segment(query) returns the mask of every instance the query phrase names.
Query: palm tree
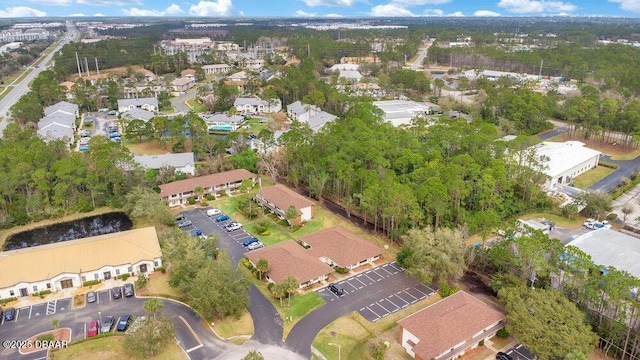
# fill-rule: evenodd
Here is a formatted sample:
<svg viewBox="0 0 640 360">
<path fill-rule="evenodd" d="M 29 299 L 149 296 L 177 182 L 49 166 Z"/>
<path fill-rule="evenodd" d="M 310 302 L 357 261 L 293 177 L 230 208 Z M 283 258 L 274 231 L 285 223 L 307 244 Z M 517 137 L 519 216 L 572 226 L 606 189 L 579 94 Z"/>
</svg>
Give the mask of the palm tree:
<svg viewBox="0 0 640 360">
<path fill-rule="evenodd" d="M 195 187 L 193 191 L 194 195 L 196 195 L 196 200 L 200 200 L 201 201 L 204 194 L 204 188 L 201 186 L 199 185 Z"/>
<path fill-rule="evenodd" d="M 143 303 L 143 307 L 146 313 L 150 315 L 152 314 L 155 320 L 156 316 L 156 313 L 164 306 L 163 301 L 157 298 L 151 298 Z"/>
<path fill-rule="evenodd" d="M 267 272 L 269 270 L 270 266 L 270 265 L 267 259 L 262 258 L 258 260 L 258 261 L 256 264 L 256 268 L 260 273 L 260 281 L 261 279 L 263 274 Z"/>
<path fill-rule="evenodd" d="M 294 277 L 292 276 L 287 276 L 284 281 L 282 285 L 283 285 L 284 290 L 288 296 L 288 298 L 289 308 L 291 305 L 290 303 L 291 299 L 291 293 L 296 290 L 300 287 L 298 280 Z"/>
</svg>

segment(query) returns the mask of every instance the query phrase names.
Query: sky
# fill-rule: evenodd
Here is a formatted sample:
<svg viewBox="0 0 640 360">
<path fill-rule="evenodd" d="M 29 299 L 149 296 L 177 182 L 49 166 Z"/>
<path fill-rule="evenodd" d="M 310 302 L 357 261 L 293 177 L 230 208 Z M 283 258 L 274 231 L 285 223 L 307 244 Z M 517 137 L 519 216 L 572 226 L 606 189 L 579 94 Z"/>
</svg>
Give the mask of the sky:
<svg viewBox="0 0 640 360">
<path fill-rule="evenodd" d="M 374 17 L 474 16 L 492 17 L 497 16 L 608 16 L 640 17 L 640 0 L 473 0 L 205 0 L 23 0 L 19 2 L 12 0 L 0 0 L 0 18 L 61 16 L 65 17 L 74 16 L 153 16 L 176 17 L 291 17 L 309 18 Z"/>
</svg>

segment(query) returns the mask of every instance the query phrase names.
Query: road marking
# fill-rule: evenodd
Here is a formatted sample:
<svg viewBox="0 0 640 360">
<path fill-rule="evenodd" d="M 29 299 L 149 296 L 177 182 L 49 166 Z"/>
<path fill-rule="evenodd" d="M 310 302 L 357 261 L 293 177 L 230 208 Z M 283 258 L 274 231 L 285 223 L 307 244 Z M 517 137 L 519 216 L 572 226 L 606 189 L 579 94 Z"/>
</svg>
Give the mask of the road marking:
<svg viewBox="0 0 640 360">
<path fill-rule="evenodd" d="M 365 274 L 362 274 L 371 280 L 373 282 L 369 283 L 371 284 L 375 283 L 375 280 L 370 277 L 365 273 Z"/>
<path fill-rule="evenodd" d="M 358 290 L 358 288 L 352 284 L 350 283 L 352 282 L 347 281 L 346 283 L 350 285 L 350 286 L 354 288 L 354 290 Z"/>
<path fill-rule="evenodd" d="M 179 317 L 185 324 L 192 334 L 200 346 L 204 345 L 198 336 L 188 322 L 180 315 Z"/>
<path fill-rule="evenodd" d="M 405 290 L 407 289 L 403 290 L 403 292 L 404 292 L 410 296 L 415 300 L 417 300 L 417 298 L 408 292 Z"/>
<path fill-rule="evenodd" d="M 380 315 L 377 314 L 377 313 L 367 306 L 366 308 L 370 311 L 375 315 L 377 316 L 376 320 L 381 318 Z M 372 303 L 371 306 L 373 305 Z"/>
<path fill-rule="evenodd" d="M 424 298 L 425 296 L 426 298 L 427 294 L 422 292 L 418 289 L 416 288 L 418 287 L 414 287 L 415 290 L 419 292 L 419 293 L 423 295 Z"/>
<path fill-rule="evenodd" d="M 392 301 L 387 298 L 388 299 L 382 299 L 385 300 L 390 303 L 397 308 L 396 309 L 394 312 L 400 309 L 401 308 Z M 394 296 L 393 294 L 392 296 Z"/>
<path fill-rule="evenodd" d="M 368 285 L 366 284 L 356 277 L 357 278 L 353 278 L 362 284 L 364 286 Z"/>
<path fill-rule="evenodd" d="M 382 301 L 381 299 L 379 303 L 377 300 L 376 304 L 382 308 L 386 311 L 388 312 L 386 313 L 391 313 L 391 311 L 390 311 L 380 304 L 380 302 L 385 300 L 386 299 L 382 299 Z"/>
<path fill-rule="evenodd" d="M 57 300 L 55 300 L 47 302 L 46 311 L 46 315 L 55 315 L 56 311 Z"/>
<path fill-rule="evenodd" d="M 192 352 L 193 351 L 203 347 L 203 344 L 202 344 L 195 346 L 190 349 L 186 350 L 184 350 L 188 353 Z"/>
<path fill-rule="evenodd" d="M 392 275 L 392 273 L 387 270 L 383 268 L 380 268 L 389 274 Z"/>
<path fill-rule="evenodd" d="M 407 304 L 409 304 L 409 302 L 408 302 L 398 295 L 400 292 L 398 292 L 395 296 L 397 297 Z"/>
<path fill-rule="evenodd" d="M 30 307 L 28 319 L 32 319 L 31 318 L 33 307 L 33 305 L 31 306 Z"/>
</svg>

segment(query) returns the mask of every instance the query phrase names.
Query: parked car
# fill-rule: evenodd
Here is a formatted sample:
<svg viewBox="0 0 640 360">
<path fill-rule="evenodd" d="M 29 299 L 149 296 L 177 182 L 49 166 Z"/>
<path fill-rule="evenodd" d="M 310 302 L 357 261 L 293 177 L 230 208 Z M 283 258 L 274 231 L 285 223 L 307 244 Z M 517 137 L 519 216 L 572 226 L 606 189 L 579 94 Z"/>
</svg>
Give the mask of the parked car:
<svg viewBox="0 0 640 360">
<path fill-rule="evenodd" d="M 99 321 L 98 321 L 95 320 L 90 322 L 87 328 L 87 337 L 92 337 L 98 335 L 99 331 Z"/>
<path fill-rule="evenodd" d="M 111 138 L 111 142 L 112 141 L 116 143 L 121 143 L 122 139 L 121 141 L 121 137 L 113 137 L 115 138 Z"/>
<path fill-rule="evenodd" d="M 253 243 L 252 243 L 247 246 L 247 249 L 250 250 L 255 250 L 261 248 L 263 248 L 265 246 L 262 242 L 258 241 Z"/>
<path fill-rule="evenodd" d="M 14 320 L 16 315 L 16 309 L 12 307 L 8 308 L 6 308 L 4 314 L 4 320 L 5 322 Z"/>
<path fill-rule="evenodd" d="M 226 226 L 225 227 L 226 231 L 230 232 L 233 231 L 237 230 L 242 228 L 242 225 L 234 222 L 234 223 L 229 224 Z"/>
<path fill-rule="evenodd" d="M 331 282 L 328 286 L 329 290 L 333 292 L 335 294 L 339 296 L 341 296 L 344 294 L 344 290 L 342 286 L 338 284 L 332 283 Z"/>
<path fill-rule="evenodd" d="M 244 241 L 243 241 L 242 245 L 246 247 L 257 242 L 259 242 L 259 239 L 255 238 L 256 237 L 252 237 L 248 239 Z"/>
<path fill-rule="evenodd" d="M 88 145 L 81 145 L 79 148 L 80 151 L 88 151 L 90 149 Z"/>
<path fill-rule="evenodd" d="M 199 236 L 203 235 L 203 234 L 202 230 L 198 229 L 194 229 L 188 234 L 191 236 Z"/>
<path fill-rule="evenodd" d="M 132 297 L 134 294 L 134 289 L 133 284 L 129 283 L 125 283 L 123 287 L 124 291 L 124 296 L 127 297 Z"/>
<path fill-rule="evenodd" d="M 216 222 L 221 222 L 226 221 L 230 219 L 230 217 L 226 215 L 221 215 L 216 218 Z"/>
<path fill-rule="evenodd" d="M 513 360 L 513 358 L 509 355 L 503 352 L 498 352 L 496 355 L 496 360 Z"/>
<path fill-rule="evenodd" d="M 122 297 L 122 291 L 121 287 L 118 286 L 111 289 L 112 297 L 114 299 L 118 299 Z"/>
<path fill-rule="evenodd" d="M 207 210 L 206 215 L 209 216 L 213 216 L 220 215 L 223 213 L 218 209 L 215 208 Z"/>
<path fill-rule="evenodd" d="M 130 324 L 132 320 L 131 317 L 131 315 L 123 315 L 117 325 L 116 330 L 119 331 L 123 332 L 126 331 Z"/>
<path fill-rule="evenodd" d="M 117 132 L 112 132 L 109 134 L 109 138 L 113 139 L 114 138 L 120 138 L 121 136 L 121 134 Z"/>
<path fill-rule="evenodd" d="M 178 223 L 177 226 L 182 229 L 192 225 L 192 222 L 189 220 L 185 220 Z"/>
<path fill-rule="evenodd" d="M 89 137 L 91 135 L 90 130 L 84 129 L 80 131 L 80 136 L 83 137 Z"/>
<path fill-rule="evenodd" d="M 177 217 L 175 218 L 176 222 L 180 222 L 185 220 L 185 215 L 181 213 L 175 216 Z"/>
<path fill-rule="evenodd" d="M 87 145 L 90 139 L 91 138 L 85 137 L 84 137 L 79 140 L 79 145 Z"/>
<path fill-rule="evenodd" d="M 87 303 L 91 303 L 96 302 L 97 298 L 96 293 L 92 291 L 91 291 L 86 294 L 86 301 Z"/>
<path fill-rule="evenodd" d="M 113 316 L 107 316 L 104 320 L 101 326 L 100 331 L 101 333 L 105 333 L 110 332 L 113 327 L 115 320 Z"/>
</svg>

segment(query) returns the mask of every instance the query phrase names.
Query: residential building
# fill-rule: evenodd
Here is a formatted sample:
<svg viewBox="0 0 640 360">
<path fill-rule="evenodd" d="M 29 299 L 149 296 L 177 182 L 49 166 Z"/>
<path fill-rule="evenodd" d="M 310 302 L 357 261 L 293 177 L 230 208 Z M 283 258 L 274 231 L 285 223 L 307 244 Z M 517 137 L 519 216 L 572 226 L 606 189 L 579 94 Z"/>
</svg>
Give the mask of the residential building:
<svg viewBox="0 0 640 360">
<path fill-rule="evenodd" d="M 195 77 L 181 77 L 175 79 L 171 81 L 172 95 L 174 96 L 178 96 L 183 94 L 196 85 Z"/>
<path fill-rule="evenodd" d="M 372 103 L 383 111 L 383 119 L 395 126 L 407 125 L 411 125 L 414 118 L 418 116 L 430 115 L 432 110 L 430 106 L 424 103 L 406 100 L 386 100 L 384 101 L 375 101 Z"/>
<path fill-rule="evenodd" d="M 331 68 L 328 69 L 331 71 L 357 71 L 359 70 L 359 66 L 358 64 L 346 63 L 342 63 L 338 64 L 334 64 Z"/>
<path fill-rule="evenodd" d="M 464 354 L 468 350 L 478 346 L 479 342 L 488 339 L 496 334 L 496 332 L 504 327 L 505 315 L 462 290 L 454 294 L 439 301 L 399 321 L 400 331 L 399 341 L 402 346 L 411 357 L 417 360 L 445 360 L 452 359 Z"/>
<path fill-rule="evenodd" d="M 259 260 L 263 258 L 267 260 L 269 264 L 269 270 L 264 274 L 267 281 L 275 283 L 282 283 L 289 276 L 293 276 L 300 283 L 300 287 L 306 287 L 319 282 L 326 280 L 329 274 L 333 273 L 334 269 L 316 258 L 301 246 L 291 239 L 283 242 L 260 249 L 245 253 L 245 257 L 255 266 Z"/>
<path fill-rule="evenodd" d="M 242 114 L 262 114 L 266 113 L 279 112 L 282 106 L 280 99 L 263 100 L 259 98 L 255 97 L 239 97 L 234 101 L 234 105 L 237 110 Z"/>
<path fill-rule="evenodd" d="M 167 202 L 170 207 L 188 204 L 188 198 L 193 197 L 197 201 L 209 195 L 217 197 L 223 194 L 231 194 L 237 192 L 244 180 L 251 179 L 252 185 L 259 184 L 260 180 L 259 176 L 244 169 L 233 170 L 204 176 L 196 177 L 160 185 L 160 197 Z M 197 195 L 193 192 L 197 187 L 202 187 L 204 191 L 202 195 Z"/>
<path fill-rule="evenodd" d="M 191 151 L 186 153 L 169 153 L 161 155 L 134 155 L 134 161 L 138 163 L 143 169 L 158 169 L 170 167 L 174 168 L 176 173 L 181 173 L 188 174 L 193 176 L 195 173 L 195 166 L 194 155 Z"/>
<path fill-rule="evenodd" d="M 133 99 L 121 99 L 117 100 L 118 106 L 118 111 L 121 113 L 131 109 L 138 108 L 153 112 L 158 111 L 158 102 L 157 98 L 137 98 Z"/>
<path fill-rule="evenodd" d="M 245 123 L 246 119 L 244 115 L 231 114 L 225 113 L 217 113 L 213 114 L 209 114 L 199 115 L 204 120 L 208 127 L 208 132 L 227 132 L 236 131 Z"/>
<path fill-rule="evenodd" d="M 232 86 L 237 88 L 240 93 L 243 93 L 245 90 L 246 86 L 248 83 L 248 81 L 246 80 L 224 80 L 224 84 L 228 86 Z"/>
<path fill-rule="evenodd" d="M 248 74 L 245 72 L 247 71 L 239 71 L 241 72 L 237 72 L 229 76 L 228 77 L 227 79 L 231 81 L 238 81 L 247 80 L 248 78 Z"/>
<path fill-rule="evenodd" d="M 67 145 L 71 146 L 74 140 L 74 136 L 75 132 L 72 127 L 66 124 L 60 123 L 54 121 L 47 124 L 48 125 L 40 126 L 37 132 L 38 136 L 45 140 L 59 140 L 64 141 Z"/>
<path fill-rule="evenodd" d="M 574 246 L 590 256 L 594 264 L 605 267 L 611 266 L 621 271 L 625 271 L 635 277 L 640 279 L 640 239 L 612 229 L 602 228 L 579 235 L 565 246 Z"/>
<path fill-rule="evenodd" d="M 318 132 L 325 124 L 336 120 L 337 116 L 323 111 L 314 105 L 304 104 L 299 101 L 297 101 L 287 106 L 287 113 L 290 118 L 303 123 L 307 123 L 314 132 Z"/>
<path fill-rule="evenodd" d="M 175 40 L 161 41 L 160 46 L 161 51 L 166 55 L 175 55 L 179 53 L 183 53 L 187 54 L 189 62 L 195 62 L 199 56 L 206 53 L 210 53 L 213 43 L 211 39 L 207 37 L 186 39 L 176 38 Z"/>
<path fill-rule="evenodd" d="M 255 200 L 260 206 L 265 207 L 282 219 L 285 219 L 294 225 L 297 225 L 312 219 L 314 215 L 314 202 L 288 188 L 280 183 L 272 186 L 261 188 L 255 196 Z M 286 214 L 290 206 L 294 206 L 298 215 L 294 218 L 288 219 Z"/>
<path fill-rule="evenodd" d="M 526 159 L 517 159 L 517 161 L 522 161 L 528 166 L 542 173 L 547 176 L 547 180 L 544 186 L 545 190 L 551 190 L 557 184 L 570 184 L 575 177 L 589 170 L 597 167 L 601 153 L 600 152 L 586 147 L 584 143 L 577 141 L 567 141 L 563 143 L 555 142 L 543 142 L 529 149 L 534 153 L 536 163 L 532 163 Z M 517 157 L 528 156 L 528 152 L 515 153 Z"/>
<path fill-rule="evenodd" d="M 191 78 L 195 79 L 196 73 L 197 72 L 193 69 L 186 69 L 181 71 L 180 76 L 184 78 Z"/>
<path fill-rule="evenodd" d="M 138 229 L 32 247 L 15 250 L 0 252 L 0 298 L 28 296 L 33 293 L 45 290 L 58 291 L 82 286 L 83 282 L 93 280 L 108 280 L 122 274 L 152 273 L 155 269 L 162 266 L 162 255 L 155 228 L 147 227 Z"/>
<path fill-rule="evenodd" d="M 65 101 L 61 101 L 44 109 L 45 117 L 57 113 L 63 113 L 71 115 L 75 118 L 79 117 L 79 109 L 78 105 Z"/>
<path fill-rule="evenodd" d="M 230 65 L 224 64 L 213 64 L 209 65 L 203 65 L 202 68 L 204 71 L 206 75 L 225 73 L 229 72 L 232 68 Z"/>
<path fill-rule="evenodd" d="M 38 128 L 40 129 L 50 124 L 54 123 L 62 124 L 67 126 L 74 130 L 77 128 L 76 123 L 77 119 L 76 119 L 75 115 L 64 112 L 58 111 L 41 118 L 38 122 Z"/>
<path fill-rule="evenodd" d="M 328 265 L 332 267 L 337 266 L 342 268 L 353 269 L 366 264 L 370 264 L 379 259 L 385 250 L 360 237 L 354 233 L 341 226 L 336 226 L 331 228 L 323 230 L 301 237 L 300 240 L 302 244 L 309 247 L 308 252 Z"/>
<path fill-rule="evenodd" d="M 144 110 L 140 108 L 134 108 L 121 113 L 121 118 L 126 120 L 129 121 L 137 119 L 144 120 L 142 121 L 147 122 L 150 120 L 154 117 L 157 116 L 155 112 Z"/>
<path fill-rule="evenodd" d="M 148 97 L 157 98 L 161 92 L 168 90 L 165 86 L 159 85 L 152 85 L 150 86 L 126 86 L 122 88 L 123 96 L 124 99 L 137 99 L 143 97 Z"/>
</svg>

